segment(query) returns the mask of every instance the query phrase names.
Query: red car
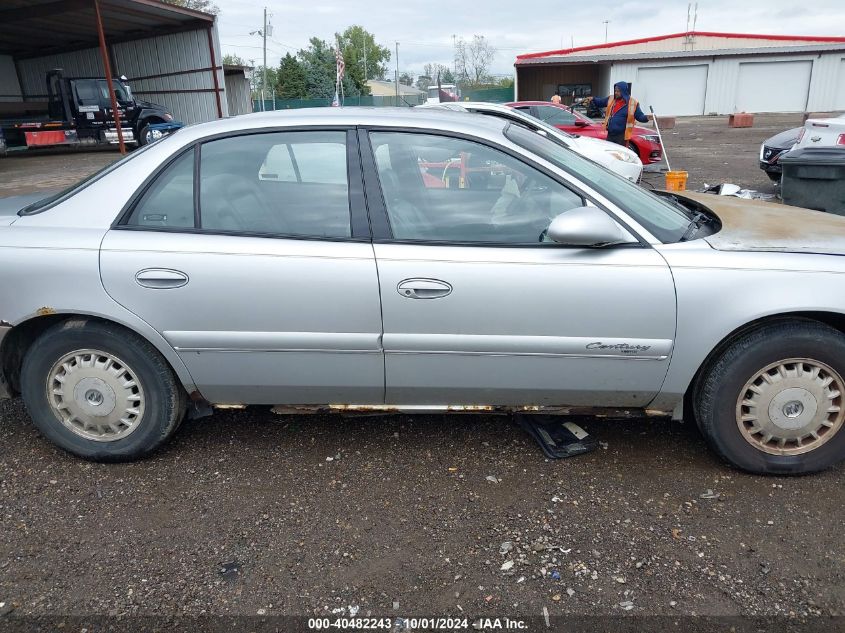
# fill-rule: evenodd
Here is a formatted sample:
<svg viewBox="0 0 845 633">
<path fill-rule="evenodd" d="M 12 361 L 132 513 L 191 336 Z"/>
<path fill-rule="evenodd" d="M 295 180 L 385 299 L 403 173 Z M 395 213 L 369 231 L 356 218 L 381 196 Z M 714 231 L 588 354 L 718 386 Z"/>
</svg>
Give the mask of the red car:
<svg viewBox="0 0 845 633">
<path fill-rule="evenodd" d="M 566 106 L 542 101 L 522 101 L 504 104 L 510 107 L 523 111 L 560 129 L 571 134 L 578 134 L 602 139 L 606 139 L 607 133 L 602 124 L 594 121 L 573 110 Z M 637 153 L 644 165 L 659 162 L 662 158 L 662 149 L 658 136 L 653 130 L 635 125 L 633 135 L 628 144 L 631 149 Z"/>
</svg>

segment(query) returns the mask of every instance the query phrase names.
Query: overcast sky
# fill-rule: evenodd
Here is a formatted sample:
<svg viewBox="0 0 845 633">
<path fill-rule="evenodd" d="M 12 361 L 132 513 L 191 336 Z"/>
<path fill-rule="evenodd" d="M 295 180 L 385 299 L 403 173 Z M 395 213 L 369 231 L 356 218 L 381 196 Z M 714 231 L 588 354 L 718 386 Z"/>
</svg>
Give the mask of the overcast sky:
<svg viewBox="0 0 845 633">
<path fill-rule="evenodd" d="M 328 40 L 349 25 L 358 24 L 374 34 L 378 42 L 393 49 L 398 40 L 400 72 L 421 73 L 425 62 L 438 62 L 452 66 L 452 36 L 471 38 L 473 34 L 484 35 L 498 51 L 492 73 L 512 75 L 514 58 L 519 53 L 557 49 L 605 42 L 605 19 L 609 42 L 679 32 L 686 30 L 688 1 L 682 0 L 447 0 L 300 0 L 296 2 L 268 0 L 266 5 L 271 15 L 272 38 L 268 40 L 268 65 L 275 65 L 286 52 L 293 53 L 306 46 L 309 37 L 316 36 Z M 696 30 L 772 34 L 845 36 L 845 0 L 813 0 L 806 2 L 791 0 L 699 0 Z M 220 8 L 219 29 L 223 53 L 232 53 L 261 65 L 261 36 L 248 34 L 262 27 L 264 3 L 247 0 L 215 0 Z"/>
</svg>

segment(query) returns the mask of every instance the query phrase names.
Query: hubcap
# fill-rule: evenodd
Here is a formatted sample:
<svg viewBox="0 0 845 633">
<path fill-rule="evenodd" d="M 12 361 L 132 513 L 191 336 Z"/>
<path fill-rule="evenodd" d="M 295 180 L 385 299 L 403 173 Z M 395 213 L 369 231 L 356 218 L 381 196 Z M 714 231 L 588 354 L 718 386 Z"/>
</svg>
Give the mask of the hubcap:
<svg viewBox="0 0 845 633">
<path fill-rule="evenodd" d="M 744 439 L 757 449 L 774 455 L 796 455 L 814 450 L 829 440 L 842 428 L 845 415 L 842 406 L 843 379 L 835 370 L 820 361 L 794 358 L 771 364 L 753 376 L 740 392 L 736 409 L 737 424 Z"/>
<path fill-rule="evenodd" d="M 76 434 L 87 439 L 106 442 L 120 440 L 136 430 L 143 416 L 145 403 L 143 389 L 134 372 L 120 359 L 110 353 L 90 349 L 71 352 L 58 361 L 50 371 L 46 386 L 49 402 L 54 413 L 64 426 Z"/>
</svg>

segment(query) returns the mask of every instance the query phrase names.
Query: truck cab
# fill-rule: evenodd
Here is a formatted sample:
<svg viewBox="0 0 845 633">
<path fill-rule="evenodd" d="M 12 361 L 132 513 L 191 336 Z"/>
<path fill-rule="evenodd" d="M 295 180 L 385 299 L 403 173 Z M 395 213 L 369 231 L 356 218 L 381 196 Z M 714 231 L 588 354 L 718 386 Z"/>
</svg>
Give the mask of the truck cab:
<svg viewBox="0 0 845 633">
<path fill-rule="evenodd" d="M 440 84 L 439 86 L 435 84 L 428 87 L 427 94 L 426 104 L 460 101 L 461 95 L 459 88 L 454 84 Z"/>
<path fill-rule="evenodd" d="M 7 150 L 62 145 L 94 145 L 118 143 L 118 137 L 107 81 L 103 78 L 66 78 L 60 69 L 46 72 L 47 102 L 29 100 L 18 103 L 4 103 L 0 120 L 0 138 L 4 138 Z M 163 106 L 136 99 L 125 77 L 112 79 L 119 114 L 124 142 L 145 145 L 159 135 L 163 123 L 175 128 L 181 126 Z"/>
</svg>

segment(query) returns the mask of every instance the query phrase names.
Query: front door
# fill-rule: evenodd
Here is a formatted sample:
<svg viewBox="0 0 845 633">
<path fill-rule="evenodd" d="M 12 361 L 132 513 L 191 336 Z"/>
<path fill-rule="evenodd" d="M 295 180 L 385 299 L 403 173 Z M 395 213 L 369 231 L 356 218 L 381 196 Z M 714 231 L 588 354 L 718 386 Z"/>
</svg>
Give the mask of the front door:
<svg viewBox="0 0 845 633">
<path fill-rule="evenodd" d="M 203 395 L 213 403 L 320 404 L 342 403 L 379 404 L 383 402 L 384 378 L 378 281 L 366 217 L 355 135 L 342 130 L 255 133 L 210 141 L 186 150 L 169 164 L 144 191 L 120 226 L 108 233 L 102 245 L 101 266 L 104 287 L 115 300 L 154 326 L 180 354 Z"/>
<path fill-rule="evenodd" d="M 369 146 L 362 146 L 365 160 L 375 165 L 366 183 L 374 230 L 385 230 L 374 243 L 382 297 L 387 403 L 401 405 L 527 405 L 644 406 L 657 393 L 667 371 L 675 329 L 675 292 L 669 268 L 657 252 L 634 241 L 629 245 L 592 249 L 563 247 L 549 241 L 545 233 L 551 219 L 562 212 L 586 204 L 580 195 L 543 171 L 489 145 L 467 139 L 426 133 L 371 131 Z M 382 196 L 372 186 L 380 185 Z"/>
</svg>

